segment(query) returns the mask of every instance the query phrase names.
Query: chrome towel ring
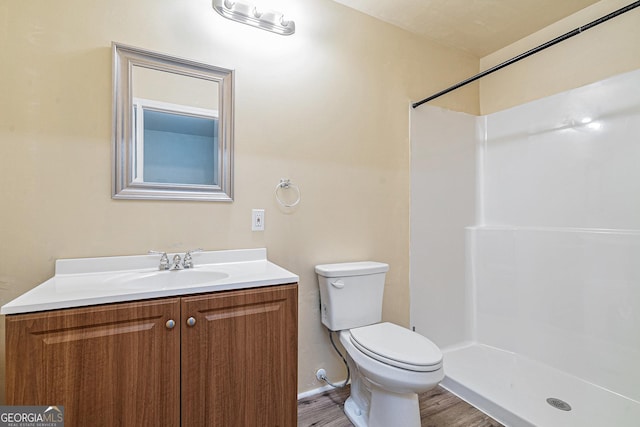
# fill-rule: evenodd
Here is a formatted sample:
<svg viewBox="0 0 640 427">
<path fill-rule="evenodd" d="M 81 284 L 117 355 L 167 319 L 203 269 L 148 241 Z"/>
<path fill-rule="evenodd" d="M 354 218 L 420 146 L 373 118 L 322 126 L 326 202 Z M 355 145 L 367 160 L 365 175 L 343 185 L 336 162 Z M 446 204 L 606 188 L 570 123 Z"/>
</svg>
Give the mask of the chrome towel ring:
<svg viewBox="0 0 640 427">
<path fill-rule="evenodd" d="M 301 194 L 298 186 L 292 184 L 290 180 L 288 179 L 281 178 L 279 183 L 275 186 L 275 196 L 278 203 L 287 208 L 290 208 L 295 206 L 299 203 L 301 198 Z M 281 189 L 286 189 L 284 190 L 292 189 L 298 194 L 294 202 L 290 203 L 287 203 L 280 198 L 279 191 Z"/>
</svg>

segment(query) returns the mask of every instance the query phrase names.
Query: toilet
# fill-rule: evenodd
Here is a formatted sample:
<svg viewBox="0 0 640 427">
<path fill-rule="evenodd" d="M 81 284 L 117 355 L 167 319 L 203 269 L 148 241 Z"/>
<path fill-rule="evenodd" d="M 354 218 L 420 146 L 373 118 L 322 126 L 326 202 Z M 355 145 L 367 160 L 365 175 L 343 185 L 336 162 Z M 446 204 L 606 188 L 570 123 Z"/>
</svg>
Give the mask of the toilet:
<svg viewBox="0 0 640 427">
<path fill-rule="evenodd" d="M 351 393 L 344 406 L 344 411 L 351 422 L 357 427 L 421 427 L 418 394 L 433 388 L 444 378 L 443 357 L 439 348 L 425 337 L 395 324 L 381 321 L 383 295 L 386 273 L 389 268 L 388 264 L 368 261 L 319 265 L 315 267 L 318 278 L 320 291 L 322 323 L 331 331 L 339 331 L 340 340 L 347 353 L 347 361 L 351 374 Z"/>
</svg>

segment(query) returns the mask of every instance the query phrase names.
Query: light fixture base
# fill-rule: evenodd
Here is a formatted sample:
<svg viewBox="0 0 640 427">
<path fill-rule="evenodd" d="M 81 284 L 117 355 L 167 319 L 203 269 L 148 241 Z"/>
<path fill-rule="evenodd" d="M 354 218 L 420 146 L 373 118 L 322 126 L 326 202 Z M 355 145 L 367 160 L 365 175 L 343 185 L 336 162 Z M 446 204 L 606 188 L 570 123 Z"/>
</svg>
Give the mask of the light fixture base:
<svg viewBox="0 0 640 427">
<path fill-rule="evenodd" d="M 290 35 L 295 33 L 295 22 L 291 20 L 286 20 L 282 13 L 274 11 L 260 11 L 255 6 L 237 1 L 225 0 L 213 0 L 212 5 L 213 9 L 222 16 L 228 19 L 282 35 Z"/>
</svg>

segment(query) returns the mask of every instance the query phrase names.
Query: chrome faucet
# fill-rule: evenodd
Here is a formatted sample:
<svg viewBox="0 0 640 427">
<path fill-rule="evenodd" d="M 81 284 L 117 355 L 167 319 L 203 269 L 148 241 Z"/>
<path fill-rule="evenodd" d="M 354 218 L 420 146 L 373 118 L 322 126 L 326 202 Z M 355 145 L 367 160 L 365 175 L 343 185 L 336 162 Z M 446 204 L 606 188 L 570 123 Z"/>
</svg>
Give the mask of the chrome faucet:
<svg viewBox="0 0 640 427">
<path fill-rule="evenodd" d="M 174 255 L 171 264 L 166 252 L 150 250 L 147 253 L 152 254 L 161 255 L 159 270 L 169 270 L 173 271 L 176 270 L 189 269 L 194 267 L 192 256 L 193 253 L 200 252 L 203 250 L 199 248 L 198 249 L 190 250 L 185 253 L 183 259 L 177 254 Z"/>
<path fill-rule="evenodd" d="M 175 254 L 173 258 L 172 264 L 169 270 L 181 270 L 184 268 L 182 264 L 181 263 L 181 259 L 180 255 L 176 254 Z"/>
<path fill-rule="evenodd" d="M 150 250 L 147 252 L 150 254 L 162 255 L 161 256 L 159 267 L 159 270 L 169 270 L 169 260 L 166 252 Z"/>
<path fill-rule="evenodd" d="M 193 268 L 194 266 L 192 258 L 192 253 L 201 252 L 202 250 L 201 248 L 197 248 L 199 249 L 190 250 L 186 252 L 183 258 L 182 267 L 185 269 Z"/>
</svg>

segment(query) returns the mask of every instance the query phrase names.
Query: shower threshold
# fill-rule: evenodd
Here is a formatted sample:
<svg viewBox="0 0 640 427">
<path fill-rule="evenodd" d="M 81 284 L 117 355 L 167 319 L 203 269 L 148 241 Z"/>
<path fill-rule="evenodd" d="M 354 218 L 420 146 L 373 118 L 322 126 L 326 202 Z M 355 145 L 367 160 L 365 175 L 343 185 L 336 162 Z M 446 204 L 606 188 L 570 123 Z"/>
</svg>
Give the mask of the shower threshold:
<svg viewBox="0 0 640 427">
<path fill-rule="evenodd" d="M 549 366 L 514 353 L 477 343 L 469 343 L 443 350 L 444 355 L 445 377 L 441 385 L 445 388 L 507 426 L 520 427 L 542 426 L 547 427 L 597 427 L 609 425 L 619 427 L 636 427 L 640 418 L 640 403 Z M 571 410 L 561 410 L 557 407 L 548 403 L 547 398 L 569 403 Z"/>
</svg>

